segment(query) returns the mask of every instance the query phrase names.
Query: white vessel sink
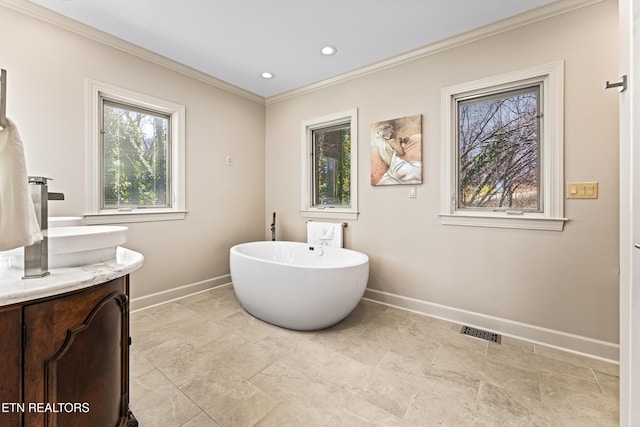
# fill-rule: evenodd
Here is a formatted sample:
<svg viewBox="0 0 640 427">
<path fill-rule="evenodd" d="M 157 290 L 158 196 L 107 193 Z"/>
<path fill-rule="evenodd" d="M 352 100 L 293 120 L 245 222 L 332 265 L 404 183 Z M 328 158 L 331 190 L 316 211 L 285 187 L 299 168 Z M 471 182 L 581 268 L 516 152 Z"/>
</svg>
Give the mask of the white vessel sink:
<svg viewBox="0 0 640 427">
<path fill-rule="evenodd" d="M 110 260 L 116 258 L 116 248 L 126 242 L 126 233 L 127 227 L 115 226 L 80 226 L 76 227 L 56 227 L 48 230 L 49 252 L 49 268 L 59 268 L 81 266 Z"/>
<path fill-rule="evenodd" d="M 49 269 L 76 267 L 112 260 L 116 258 L 116 248 L 126 242 L 126 233 L 127 227 L 117 226 L 73 226 L 71 227 L 56 227 L 48 229 L 48 259 Z M 23 268 L 24 260 L 24 248 L 19 248 L 0 253 L 1 262 L 0 267 L 19 269 Z"/>
</svg>

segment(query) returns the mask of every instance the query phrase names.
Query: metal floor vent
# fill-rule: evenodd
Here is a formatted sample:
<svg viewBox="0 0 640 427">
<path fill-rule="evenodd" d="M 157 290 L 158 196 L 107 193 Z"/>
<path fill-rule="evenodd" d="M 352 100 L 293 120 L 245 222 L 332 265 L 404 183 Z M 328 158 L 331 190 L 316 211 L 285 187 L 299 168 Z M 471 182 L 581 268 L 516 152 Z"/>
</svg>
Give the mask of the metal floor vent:
<svg viewBox="0 0 640 427">
<path fill-rule="evenodd" d="M 499 344 L 501 343 L 501 335 L 499 334 L 467 326 L 463 326 L 461 331 L 461 335 L 462 334 L 481 339 L 491 342 Z"/>
</svg>

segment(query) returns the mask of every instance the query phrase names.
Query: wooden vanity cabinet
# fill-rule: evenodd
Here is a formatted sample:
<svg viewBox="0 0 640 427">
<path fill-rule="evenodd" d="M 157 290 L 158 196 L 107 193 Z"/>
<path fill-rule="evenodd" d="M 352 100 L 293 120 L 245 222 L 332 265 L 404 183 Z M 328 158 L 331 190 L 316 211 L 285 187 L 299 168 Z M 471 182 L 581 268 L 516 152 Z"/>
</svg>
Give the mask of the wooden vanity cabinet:
<svg viewBox="0 0 640 427">
<path fill-rule="evenodd" d="M 0 307 L 0 404 L 3 404 L 2 412 L 0 412 L 0 425 L 5 426 L 22 426 L 22 413 L 11 404 L 22 401 L 22 350 L 21 346 L 22 334 L 21 330 L 22 320 L 22 309 L 18 306 L 10 306 L 8 307 Z"/>
<path fill-rule="evenodd" d="M 129 275 L 76 292 L 25 303 L 19 308 L 20 322 L 8 326 L 4 321 L 10 319 L 16 321 L 15 309 L 0 313 L 2 331 L 12 330 L 15 339 L 15 329 L 19 330 L 21 346 L 19 361 L 13 360 L 22 378 L 22 387 L 14 391 L 12 399 L 3 395 L 10 389 L 2 390 L 1 400 L 8 402 L 23 402 L 25 410 L 14 414 L 22 418 L 14 420 L 17 424 L 30 427 L 52 426 L 65 427 L 91 427 L 137 426 L 137 422 L 129 410 L 129 322 L 128 295 Z M 14 379 L 7 384 L 16 384 Z"/>
</svg>

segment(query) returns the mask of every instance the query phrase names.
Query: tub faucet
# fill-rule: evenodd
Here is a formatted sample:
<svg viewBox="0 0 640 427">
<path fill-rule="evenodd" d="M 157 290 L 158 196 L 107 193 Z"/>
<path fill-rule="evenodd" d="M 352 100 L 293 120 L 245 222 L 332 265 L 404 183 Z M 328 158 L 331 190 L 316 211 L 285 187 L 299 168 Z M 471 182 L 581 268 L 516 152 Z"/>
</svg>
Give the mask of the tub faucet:
<svg viewBox="0 0 640 427">
<path fill-rule="evenodd" d="M 273 217 L 272 222 L 270 228 L 272 235 L 272 241 L 275 241 L 276 239 L 276 214 L 277 213 L 273 212 Z"/>
<path fill-rule="evenodd" d="M 64 200 L 64 193 L 49 193 L 47 182 L 50 178 L 30 176 L 28 178 L 30 192 L 35 209 L 37 219 L 43 235 L 43 240 L 42 240 L 24 248 L 24 279 L 44 277 L 49 274 L 48 267 L 48 240 L 47 236 L 48 224 L 48 200 Z"/>
</svg>

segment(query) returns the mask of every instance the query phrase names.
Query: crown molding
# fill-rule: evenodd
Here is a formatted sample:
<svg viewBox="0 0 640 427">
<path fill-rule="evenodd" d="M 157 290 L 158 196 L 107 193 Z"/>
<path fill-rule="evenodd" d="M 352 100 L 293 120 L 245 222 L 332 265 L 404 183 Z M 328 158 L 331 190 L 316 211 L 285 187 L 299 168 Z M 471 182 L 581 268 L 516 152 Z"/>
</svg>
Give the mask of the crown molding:
<svg viewBox="0 0 640 427">
<path fill-rule="evenodd" d="M 221 80 L 148 50 L 62 15 L 26 0 L 0 0 L 0 5 L 79 35 L 169 69 L 247 99 L 264 105 L 265 98 Z"/>
<path fill-rule="evenodd" d="M 508 31 L 602 2 L 603 0 L 559 0 L 541 7 L 507 18 L 492 23 L 424 46 L 338 75 L 321 81 L 265 98 L 266 105 L 272 104 L 319 90 L 331 86 L 419 59 L 502 33 Z"/>
<path fill-rule="evenodd" d="M 26 0 L 0 0 L 0 5 L 72 32 L 111 47 L 146 60 L 260 104 L 272 104 L 393 67 L 479 40 L 539 21 L 547 19 L 604 1 L 605 0 L 559 0 L 543 6 L 427 45 L 317 82 L 265 98 L 143 48 L 64 16 Z"/>
</svg>

